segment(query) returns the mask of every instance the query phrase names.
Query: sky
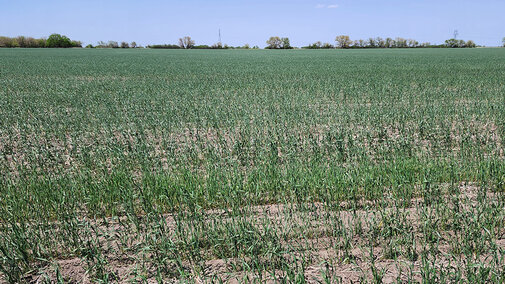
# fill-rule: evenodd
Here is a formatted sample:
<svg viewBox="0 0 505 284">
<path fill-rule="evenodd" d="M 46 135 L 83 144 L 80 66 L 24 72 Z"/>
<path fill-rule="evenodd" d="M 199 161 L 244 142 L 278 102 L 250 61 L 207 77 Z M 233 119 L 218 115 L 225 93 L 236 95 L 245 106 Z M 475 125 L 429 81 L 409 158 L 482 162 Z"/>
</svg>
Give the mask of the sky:
<svg viewBox="0 0 505 284">
<path fill-rule="evenodd" d="M 353 39 L 376 37 L 396 37 L 413 38 L 420 42 L 441 43 L 453 36 L 454 30 L 458 30 L 458 39 L 472 39 L 479 45 L 498 46 L 505 35 L 505 0 L 277 0 L 141 0 L 0 0 L 0 36 L 18 36 L 47 37 L 52 33 L 59 33 L 87 44 L 95 44 L 99 41 L 135 41 L 140 45 L 174 43 L 182 36 L 190 36 L 199 44 L 213 44 L 217 42 L 220 28 L 223 43 L 234 46 L 247 44 L 263 47 L 270 36 L 289 37 L 293 46 L 304 46 L 317 41 L 333 43 L 336 35 L 348 35 Z"/>
</svg>

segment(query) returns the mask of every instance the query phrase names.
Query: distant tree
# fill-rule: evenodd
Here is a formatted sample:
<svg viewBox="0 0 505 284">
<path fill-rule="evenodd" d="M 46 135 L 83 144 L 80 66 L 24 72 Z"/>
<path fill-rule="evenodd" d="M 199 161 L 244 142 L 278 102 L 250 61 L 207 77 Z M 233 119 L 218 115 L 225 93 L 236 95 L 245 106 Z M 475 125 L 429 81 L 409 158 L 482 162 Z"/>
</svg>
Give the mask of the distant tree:
<svg viewBox="0 0 505 284">
<path fill-rule="evenodd" d="M 404 48 L 408 47 L 407 40 L 403 38 L 399 37 L 398 36 L 395 40 L 395 47 L 400 48 Z"/>
<path fill-rule="evenodd" d="M 26 38 L 23 36 L 18 36 L 16 39 L 17 42 L 19 46 L 19 47 L 23 48 L 28 46 L 27 45 Z"/>
<path fill-rule="evenodd" d="M 419 42 L 413 39 L 409 39 L 408 42 L 408 47 L 413 48 L 417 47 L 419 46 Z"/>
<path fill-rule="evenodd" d="M 166 44 L 164 45 L 151 45 L 147 46 L 148 48 L 159 49 L 178 49 L 182 48 L 178 45 L 172 44 Z"/>
<path fill-rule="evenodd" d="M 39 38 L 41 39 L 36 39 L 36 40 L 38 43 L 38 47 L 42 48 L 46 47 L 46 39 L 44 38 Z"/>
<path fill-rule="evenodd" d="M 220 42 L 217 43 L 212 45 L 211 48 L 214 49 L 223 49 L 223 44 Z"/>
<path fill-rule="evenodd" d="M 122 43 L 121 41 L 120 47 L 123 48 L 129 48 L 130 47 L 128 43 L 123 41 Z"/>
<path fill-rule="evenodd" d="M 369 48 L 374 48 L 378 47 L 377 43 L 375 39 L 375 38 L 370 37 L 367 41 L 367 44 Z"/>
<path fill-rule="evenodd" d="M 135 41 L 134 41 L 130 43 L 130 47 L 133 48 L 137 48 L 137 45 Z"/>
<path fill-rule="evenodd" d="M 347 35 L 340 35 L 335 38 L 337 48 L 348 48 L 351 46 L 352 42 L 350 39 L 351 38 Z"/>
<path fill-rule="evenodd" d="M 72 47 L 72 43 L 69 38 L 63 35 L 57 34 L 51 34 L 46 41 L 46 46 L 52 48 L 65 48 Z"/>
<path fill-rule="evenodd" d="M 355 48 L 364 48 L 366 47 L 366 43 L 363 39 L 359 39 L 359 40 L 354 41 L 353 46 Z"/>
<path fill-rule="evenodd" d="M 470 40 L 469 40 L 465 43 L 465 47 L 470 48 L 474 48 L 476 47 L 476 43 L 474 41 Z"/>
<path fill-rule="evenodd" d="M 267 45 L 266 49 L 291 49 L 294 47 L 291 47 L 289 38 L 285 37 L 279 38 L 281 37 L 275 36 L 271 37 L 266 41 Z"/>
<path fill-rule="evenodd" d="M 384 48 L 386 47 L 386 43 L 384 39 L 380 37 L 376 37 L 378 38 L 375 38 L 375 43 L 376 47 L 380 48 Z"/>
<path fill-rule="evenodd" d="M 267 47 L 265 48 L 270 49 L 280 49 L 282 43 L 281 38 L 277 36 L 272 36 L 274 37 L 271 37 L 266 41 Z"/>
<path fill-rule="evenodd" d="M 245 44 L 242 48 L 245 49 L 250 49 L 250 45 L 249 44 Z"/>
<path fill-rule="evenodd" d="M 327 42 L 326 43 L 322 43 L 324 44 L 320 47 L 323 49 L 330 49 L 334 48 L 334 46 Z"/>
<path fill-rule="evenodd" d="M 28 37 L 27 39 L 28 47 L 35 48 L 42 48 L 46 47 L 46 40 L 43 38 L 35 39 L 37 38 Z"/>
<path fill-rule="evenodd" d="M 462 40 L 458 40 L 454 38 L 453 38 L 445 41 L 445 46 L 451 48 L 460 48 L 465 47 L 465 42 Z"/>
<path fill-rule="evenodd" d="M 10 38 L 4 36 L 0 36 L 0 48 L 3 48 L 8 47 L 7 45 L 9 44 L 10 40 Z"/>
<path fill-rule="evenodd" d="M 431 46 L 431 43 L 429 42 L 425 42 L 420 45 L 420 46 L 424 48 L 427 48 Z"/>
<path fill-rule="evenodd" d="M 281 48 L 284 49 L 292 49 L 292 47 L 291 47 L 289 38 L 285 37 L 283 38 L 281 38 Z"/>
<path fill-rule="evenodd" d="M 385 46 L 386 48 L 390 48 L 394 47 L 394 40 L 392 38 L 388 37 L 389 38 L 386 38 L 385 42 Z"/>
<path fill-rule="evenodd" d="M 108 41 L 107 46 L 107 47 L 112 48 L 119 48 L 119 46 L 118 42 L 114 41 Z"/>
<path fill-rule="evenodd" d="M 189 36 L 185 36 L 185 37 L 179 39 L 179 45 L 180 47 L 185 49 L 189 49 L 193 47 L 194 47 L 195 43 Z"/>
<path fill-rule="evenodd" d="M 445 46 L 448 47 L 453 48 L 458 47 L 458 40 L 454 39 L 449 39 L 445 41 Z"/>
<path fill-rule="evenodd" d="M 82 43 L 79 41 L 71 40 L 67 37 L 63 35 L 57 34 L 52 34 L 48 39 L 42 38 L 37 39 L 32 37 L 18 36 L 13 38 L 5 37 L 0 37 L 0 47 L 12 47 L 35 48 L 42 48 L 46 47 L 57 48 L 82 47 Z"/>
<path fill-rule="evenodd" d="M 79 41 L 72 40 L 71 43 L 71 47 L 82 47 L 82 43 L 83 42 Z"/>
<path fill-rule="evenodd" d="M 85 48 L 93 48 L 95 47 L 91 44 L 88 44 L 88 46 L 87 44 Z"/>
<path fill-rule="evenodd" d="M 502 40 L 502 46 L 505 47 L 505 36 Z"/>
<path fill-rule="evenodd" d="M 206 45 L 196 45 L 191 48 L 195 49 L 212 49 L 212 46 Z"/>
<path fill-rule="evenodd" d="M 2 36 L 1 38 L 0 36 L 0 47 L 5 47 L 10 48 L 15 47 L 19 47 L 19 46 L 15 38 L 6 37 Z"/>
<path fill-rule="evenodd" d="M 38 42 L 35 38 L 31 37 L 27 37 L 26 40 L 26 47 L 33 48 L 37 48 L 39 47 Z"/>
<path fill-rule="evenodd" d="M 19 43 L 18 43 L 17 39 L 13 38 L 10 43 L 12 45 L 9 47 L 20 47 Z"/>
<path fill-rule="evenodd" d="M 316 42 L 312 44 L 310 44 L 307 46 L 306 46 L 302 48 L 309 49 L 320 49 L 322 47 L 322 43 L 319 41 Z"/>
<path fill-rule="evenodd" d="M 329 43 L 323 43 L 320 41 L 318 41 L 305 47 L 302 48 L 309 49 L 330 49 L 335 47 Z"/>
<path fill-rule="evenodd" d="M 36 41 L 33 37 L 26 37 L 25 39 L 25 43 L 26 47 L 33 48 L 39 47 L 38 46 L 38 45 Z"/>
</svg>

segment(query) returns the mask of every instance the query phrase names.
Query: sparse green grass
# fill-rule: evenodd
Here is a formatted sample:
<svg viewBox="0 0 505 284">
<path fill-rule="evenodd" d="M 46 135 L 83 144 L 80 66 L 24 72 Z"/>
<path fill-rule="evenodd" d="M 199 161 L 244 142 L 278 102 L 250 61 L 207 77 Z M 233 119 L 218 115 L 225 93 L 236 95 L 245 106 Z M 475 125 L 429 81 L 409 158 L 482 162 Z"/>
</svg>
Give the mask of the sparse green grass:
<svg viewBox="0 0 505 284">
<path fill-rule="evenodd" d="M 200 51 L 172 50 L 48 50 L 0 49 L 0 273 L 7 282 L 67 282 L 73 280 L 70 271 L 78 262 L 76 275 L 84 275 L 94 282 L 159 281 L 181 280 L 218 282 L 234 279 L 241 282 L 274 280 L 299 283 L 312 282 L 386 281 L 435 283 L 464 281 L 474 283 L 505 282 L 505 49 L 447 50 L 443 49 L 393 50 L 295 50 L 291 51 L 255 50 Z"/>
</svg>

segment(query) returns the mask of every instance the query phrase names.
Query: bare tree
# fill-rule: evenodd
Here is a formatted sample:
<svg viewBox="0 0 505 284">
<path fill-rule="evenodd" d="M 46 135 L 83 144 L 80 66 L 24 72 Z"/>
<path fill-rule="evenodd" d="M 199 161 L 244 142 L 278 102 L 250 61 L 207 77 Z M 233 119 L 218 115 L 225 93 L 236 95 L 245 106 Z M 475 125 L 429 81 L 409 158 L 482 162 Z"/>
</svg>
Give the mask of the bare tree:
<svg viewBox="0 0 505 284">
<path fill-rule="evenodd" d="M 136 42 L 134 41 L 130 43 L 130 47 L 132 48 L 136 48 L 137 46 Z"/>
<path fill-rule="evenodd" d="M 193 48 L 195 44 L 194 40 L 191 39 L 191 37 L 187 36 L 184 37 L 179 39 L 179 45 L 181 48 L 188 49 Z"/>
<path fill-rule="evenodd" d="M 335 40 L 336 42 L 337 47 L 342 48 L 348 48 L 351 46 L 352 42 L 350 39 L 351 38 L 347 35 L 339 35 L 341 36 L 337 36 Z"/>
</svg>

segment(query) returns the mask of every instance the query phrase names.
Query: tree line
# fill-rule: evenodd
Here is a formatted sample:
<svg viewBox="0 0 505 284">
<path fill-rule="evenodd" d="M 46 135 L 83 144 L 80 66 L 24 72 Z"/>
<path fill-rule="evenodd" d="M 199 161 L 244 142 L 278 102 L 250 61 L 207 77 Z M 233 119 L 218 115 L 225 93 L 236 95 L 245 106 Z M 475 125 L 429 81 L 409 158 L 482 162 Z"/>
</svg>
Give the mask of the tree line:
<svg viewBox="0 0 505 284">
<path fill-rule="evenodd" d="M 194 40 L 190 36 L 186 36 L 179 39 L 177 44 L 166 44 L 148 45 L 147 48 L 160 49 L 259 49 L 259 47 L 257 46 L 250 47 L 250 45 L 246 44 L 243 46 L 237 46 L 235 47 L 219 42 L 212 45 L 196 45 Z"/>
<path fill-rule="evenodd" d="M 477 47 L 476 43 L 471 40 L 466 41 L 455 39 L 447 39 L 444 44 L 434 45 L 430 43 L 420 43 L 416 40 L 412 39 L 406 39 L 399 37 L 394 39 L 389 37 L 384 39 L 380 37 L 370 38 L 366 40 L 361 39 L 352 41 L 348 35 L 340 35 L 335 38 L 335 44 L 318 42 L 302 47 L 304 49 L 331 49 L 338 48 L 342 49 L 359 48 L 472 48 Z M 251 47 L 247 44 L 242 47 L 233 47 L 219 43 L 210 46 L 206 45 L 195 45 L 195 41 L 188 36 L 180 38 L 178 44 L 149 45 L 148 48 L 169 49 L 226 49 L 235 48 L 248 49 Z M 287 37 L 271 36 L 266 42 L 267 46 L 264 49 L 292 49 L 296 47 L 291 46 L 289 38 Z M 504 47 L 505 45 L 505 37 L 504 39 Z M 252 48 L 260 48 L 256 46 Z"/>
<path fill-rule="evenodd" d="M 474 41 L 470 40 L 467 41 L 454 39 L 447 39 L 444 44 L 434 45 L 428 42 L 420 43 L 417 40 L 398 37 L 394 39 L 389 37 L 384 39 L 380 37 L 372 37 L 365 40 L 361 39 L 352 41 L 348 35 L 340 35 L 335 38 L 335 45 L 328 43 L 322 43 L 319 41 L 301 48 L 310 49 L 327 49 L 338 48 L 342 49 L 357 48 L 473 48 L 477 46 Z"/>
<path fill-rule="evenodd" d="M 21 47 L 22 48 L 61 48 L 82 47 L 82 42 L 74 40 L 70 40 L 67 36 L 54 33 L 50 35 L 47 39 L 43 38 L 39 38 L 27 37 L 23 36 L 13 37 L 0 36 L 0 47 L 9 48 Z"/>
<path fill-rule="evenodd" d="M 335 38 L 334 44 L 331 43 L 318 41 L 307 46 L 300 47 L 304 49 L 332 49 L 336 48 L 343 49 L 368 48 L 472 48 L 477 47 L 476 43 L 471 40 L 464 41 L 453 38 L 447 40 L 442 44 L 435 45 L 428 42 L 420 43 L 417 40 L 398 37 L 394 38 L 389 38 L 373 37 L 366 39 L 351 40 L 348 35 L 340 35 Z M 33 48 L 59 48 L 82 47 L 81 41 L 71 40 L 66 36 L 54 33 L 50 35 L 47 39 L 43 38 L 36 39 L 32 37 L 26 37 L 22 36 L 14 37 L 10 37 L 0 36 L 0 47 L 12 48 L 16 47 Z M 148 45 L 147 48 L 160 49 L 259 49 L 258 46 L 251 47 L 247 44 L 235 47 L 219 42 L 212 45 L 196 45 L 194 40 L 190 36 L 186 36 L 179 39 L 177 44 L 162 44 Z M 287 37 L 272 36 L 267 40 L 265 49 L 293 49 Z M 109 42 L 99 41 L 96 46 L 89 44 L 85 48 L 136 48 L 141 47 L 135 42 L 130 43 L 126 42 L 108 41 Z M 505 37 L 502 40 L 503 47 L 505 47 Z"/>
<path fill-rule="evenodd" d="M 119 43 L 116 41 L 110 41 L 106 42 L 102 41 L 99 41 L 96 46 L 91 45 L 93 44 L 89 44 L 85 47 L 88 48 L 137 48 L 139 47 L 135 41 L 134 41 L 130 43 L 123 41 L 120 43 Z"/>
</svg>

